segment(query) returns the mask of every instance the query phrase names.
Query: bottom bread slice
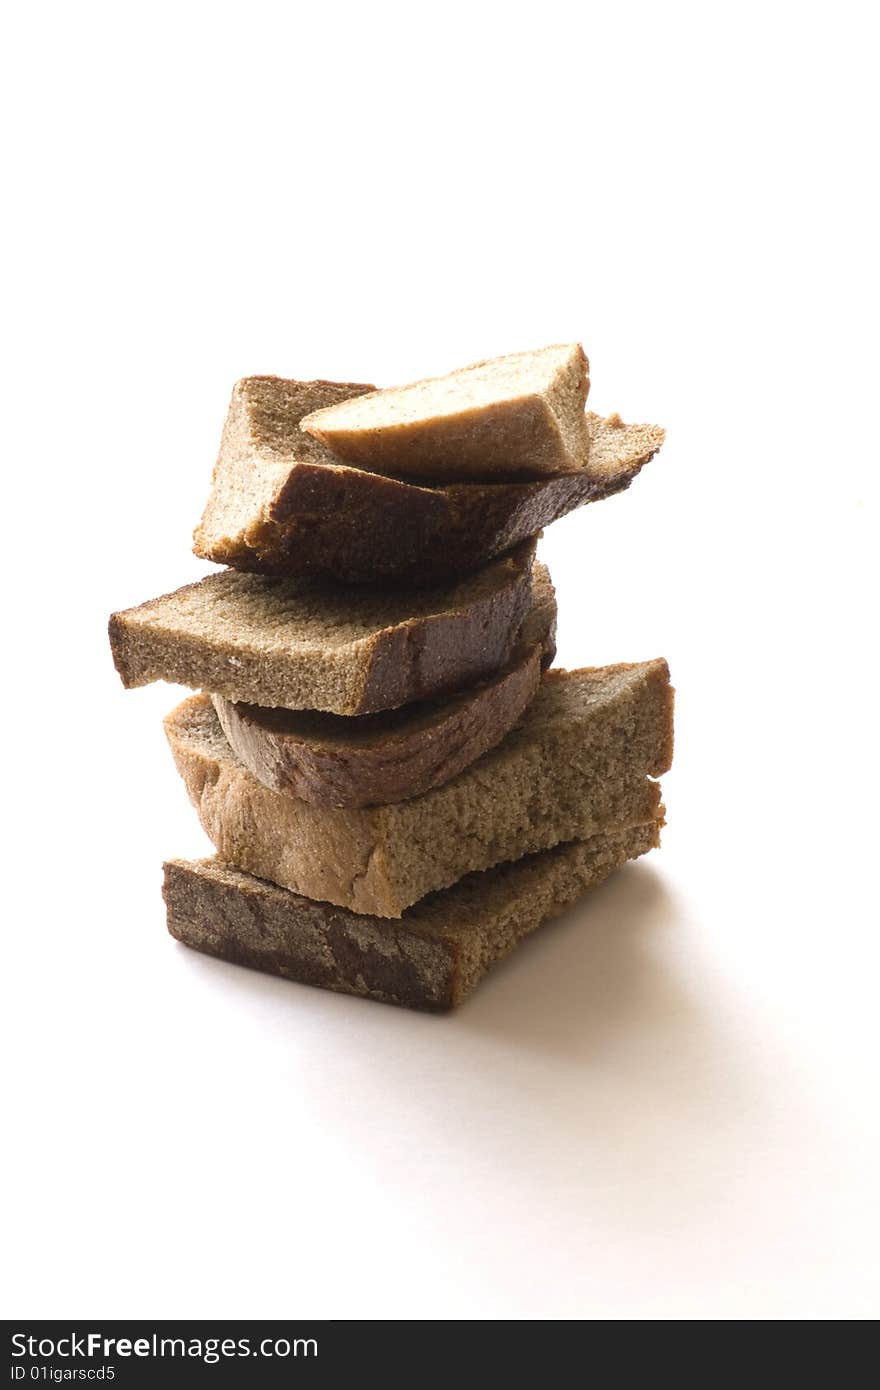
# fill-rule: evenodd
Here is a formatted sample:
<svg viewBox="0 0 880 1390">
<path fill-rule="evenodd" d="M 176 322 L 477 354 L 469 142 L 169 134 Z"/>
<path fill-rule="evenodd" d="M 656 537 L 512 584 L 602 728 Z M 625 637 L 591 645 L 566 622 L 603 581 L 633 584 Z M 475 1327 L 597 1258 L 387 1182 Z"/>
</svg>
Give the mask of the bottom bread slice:
<svg viewBox="0 0 880 1390">
<path fill-rule="evenodd" d="M 659 844 L 661 814 L 651 823 L 614 830 L 581 842 L 569 843 L 466 877 L 453 886 L 422 899 L 396 921 L 356 914 L 346 909 L 313 901 L 213 859 L 195 861 L 171 860 L 164 867 L 168 930 L 178 941 L 208 954 L 306 984 L 421 1010 L 444 1011 L 456 1006 L 471 992 L 494 963 L 509 953 L 522 939 L 627 860 L 641 856 Z"/>
</svg>

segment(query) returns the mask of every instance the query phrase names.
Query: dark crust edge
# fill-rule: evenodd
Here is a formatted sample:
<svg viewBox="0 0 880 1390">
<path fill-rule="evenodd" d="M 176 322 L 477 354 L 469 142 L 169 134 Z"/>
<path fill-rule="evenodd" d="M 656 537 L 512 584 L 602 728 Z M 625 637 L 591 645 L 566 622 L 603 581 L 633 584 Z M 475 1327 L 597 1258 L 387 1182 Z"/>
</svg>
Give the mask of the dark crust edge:
<svg viewBox="0 0 880 1390">
<path fill-rule="evenodd" d="M 310 904 L 290 893 L 289 902 L 319 921 L 329 959 L 308 958 L 305 952 L 280 951 L 272 936 L 283 933 L 289 938 L 289 924 L 278 919 L 289 899 L 279 899 L 275 887 L 249 875 L 247 895 L 196 871 L 196 867 L 178 860 L 164 864 L 163 897 L 166 905 L 168 932 L 179 942 L 210 956 L 300 983 L 432 1013 L 448 1012 L 455 1004 L 456 961 L 454 949 L 445 941 L 430 942 L 430 961 L 439 973 L 440 984 L 429 985 L 426 972 L 400 950 L 391 956 L 353 941 L 349 930 L 353 914 L 326 904 Z M 230 921 L 233 916 L 244 923 L 243 934 L 255 944 L 246 946 Z M 395 939 L 398 944 L 406 938 L 406 931 L 396 924 Z M 423 952 L 427 944 L 418 940 Z"/>
<path fill-rule="evenodd" d="M 526 543 L 507 560 L 513 571 L 512 581 L 469 603 L 467 613 L 451 612 L 416 624 L 404 624 L 379 634 L 373 649 L 371 663 L 355 713 L 371 713 L 455 691 L 499 670 L 510 658 L 530 604 L 535 546 Z"/>
</svg>

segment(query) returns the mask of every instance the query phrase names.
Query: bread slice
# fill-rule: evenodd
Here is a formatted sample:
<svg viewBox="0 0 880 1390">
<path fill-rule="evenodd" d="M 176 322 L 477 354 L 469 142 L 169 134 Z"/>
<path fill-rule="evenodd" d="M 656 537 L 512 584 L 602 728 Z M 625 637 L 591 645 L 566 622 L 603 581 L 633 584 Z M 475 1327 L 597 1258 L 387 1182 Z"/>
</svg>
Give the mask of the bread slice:
<svg viewBox="0 0 880 1390">
<path fill-rule="evenodd" d="M 136 687 L 158 679 L 204 688 L 233 701 L 352 715 L 375 712 L 461 688 L 496 672 L 510 657 L 530 601 L 534 542 L 527 542 L 465 580 L 416 592 L 346 589 L 332 582 L 303 578 L 269 578 L 227 570 L 110 618 L 109 635 L 116 666 L 125 687 Z"/>
<path fill-rule="evenodd" d="M 173 859 L 163 866 L 168 931 L 180 942 L 207 954 L 308 985 L 426 1011 L 441 1012 L 455 1007 L 470 994 L 490 968 L 547 919 L 559 914 L 626 860 L 643 855 L 658 845 L 662 818 L 551 849 L 462 879 L 457 885 L 424 898 L 395 923 L 313 901 L 212 859 L 193 862 Z"/>
<path fill-rule="evenodd" d="M 499 744 L 444 785 L 401 803 L 361 809 L 324 808 L 262 786 L 230 751 L 208 695 L 190 697 L 169 715 L 164 724 L 175 761 L 205 830 L 223 860 L 307 896 L 382 917 L 399 917 L 407 907 L 435 889 L 446 887 L 464 875 L 568 840 L 587 838 L 615 825 L 641 824 L 655 817 L 660 787 L 647 779 L 667 769 L 672 749 L 672 696 L 666 663 L 662 661 L 573 672 L 549 671 L 520 725 Z"/>
<path fill-rule="evenodd" d="M 531 477 L 581 470 L 588 455 L 584 408 L 589 388 L 588 363 L 581 344 L 564 344 L 483 361 L 440 377 L 375 392 L 330 405 L 305 416 L 301 427 L 346 461 L 382 473 L 442 481 L 492 477 Z"/>
<path fill-rule="evenodd" d="M 240 380 L 233 392 L 208 506 L 194 535 L 194 550 L 199 557 L 254 573 L 328 575 L 347 582 L 367 583 L 386 578 L 422 584 L 472 572 L 575 508 L 624 490 L 663 444 L 664 432 L 658 425 L 623 425 L 618 416 L 585 415 L 589 444 L 588 462 L 579 472 L 518 483 L 463 483 L 428 488 L 344 465 L 322 445 L 299 429 L 300 419 L 319 402 L 325 404 L 365 389 L 349 384 L 285 381 L 273 377 Z"/>
<path fill-rule="evenodd" d="M 252 377 L 241 380 L 234 386 L 224 426 L 208 502 L 194 537 L 196 553 L 213 558 L 206 550 L 232 547 L 237 541 L 249 546 L 268 521 L 270 509 L 283 490 L 294 462 L 312 466 L 333 462 L 323 444 L 298 430 L 303 415 L 376 388 L 352 383 L 286 380 L 275 377 Z"/>
<path fill-rule="evenodd" d="M 535 564 L 533 584 L 533 607 L 523 624 L 520 646 L 508 665 L 488 679 L 451 696 L 370 715 L 351 717 L 232 703 L 215 694 L 212 699 L 219 722 L 234 753 L 260 783 L 274 790 L 289 792 L 317 806 L 357 807 L 401 801 L 443 784 L 500 741 L 517 722 L 538 690 L 542 666 L 553 660 L 556 611 L 555 597 L 546 566 Z"/>
</svg>

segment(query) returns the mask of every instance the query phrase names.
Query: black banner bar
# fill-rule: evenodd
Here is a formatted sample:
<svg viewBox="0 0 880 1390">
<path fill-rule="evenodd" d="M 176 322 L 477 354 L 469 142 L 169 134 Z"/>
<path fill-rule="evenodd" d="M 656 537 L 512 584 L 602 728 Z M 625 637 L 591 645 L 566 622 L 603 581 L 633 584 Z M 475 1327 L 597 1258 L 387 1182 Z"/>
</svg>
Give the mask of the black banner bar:
<svg viewBox="0 0 880 1390">
<path fill-rule="evenodd" d="M 81 1385 L 116 1390 L 179 1385 L 198 1387 L 304 1385 L 339 1383 L 339 1374 L 376 1375 L 391 1383 L 397 1373 L 411 1381 L 423 1372 L 458 1374 L 484 1352 L 496 1373 L 508 1366 L 522 1374 L 549 1373 L 574 1350 L 575 1323 L 570 1335 L 558 1336 L 565 1325 L 556 1324 L 551 1341 L 537 1324 L 501 1329 L 487 1322 L 307 1321 L 171 1321 L 82 1319 L 73 1321 L 5 1320 L 6 1367 L 0 1373 L 8 1387 Z"/>
</svg>

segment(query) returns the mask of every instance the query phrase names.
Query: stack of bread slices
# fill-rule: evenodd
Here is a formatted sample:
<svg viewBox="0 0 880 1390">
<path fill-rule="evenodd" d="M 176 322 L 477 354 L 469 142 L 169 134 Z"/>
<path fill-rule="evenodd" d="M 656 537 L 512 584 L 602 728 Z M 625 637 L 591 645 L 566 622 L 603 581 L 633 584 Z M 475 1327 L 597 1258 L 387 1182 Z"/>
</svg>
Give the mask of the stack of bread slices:
<svg viewBox="0 0 880 1390">
<path fill-rule="evenodd" d="M 556 601 L 548 570 L 535 557 L 537 534 L 556 517 L 624 489 L 663 443 L 663 430 L 587 413 L 588 365 L 580 344 L 568 344 L 483 362 L 443 377 L 382 391 L 363 384 L 247 378 L 234 388 L 207 507 L 195 535 L 195 554 L 227 567 L 173 593 L 111 616 L 110 639 L 116 666 L 126 688 L 161 679 L 198 690 L 167 717 L 165 728 L 179 773 L 217 854 L 213 859 L 165 864 L 165 895 L 170 933 L 195 949 L 314 985 L 427 1010 L 450 1009 L 466 996 L 496 959 L 616 867 L 656 846 L 663 819 L 658 778 L 672 755 L 672 693 L 664 660 L 567 671 L 550 668 L 555 653 Z"/>
</svg>

